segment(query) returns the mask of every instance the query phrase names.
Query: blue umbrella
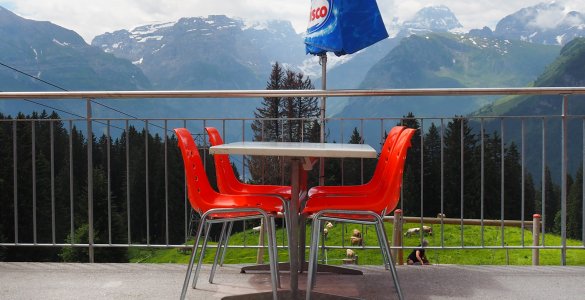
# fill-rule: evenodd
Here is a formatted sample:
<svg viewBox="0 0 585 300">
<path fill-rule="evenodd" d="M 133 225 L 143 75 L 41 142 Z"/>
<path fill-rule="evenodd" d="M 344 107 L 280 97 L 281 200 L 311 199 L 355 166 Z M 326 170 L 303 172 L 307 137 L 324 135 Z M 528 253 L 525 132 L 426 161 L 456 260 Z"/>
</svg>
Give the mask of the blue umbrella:
<svg viewBox="0 0 585 300">
<path fill-rule="evenodd" d="M 320 60 L 322 67 L 322 89 L 326 90 L 326 67 L 327 59 L 326 52 L 332 52 L 338 56 L 354 53 L 388 37 L 388 35 L 375 0 L 311 0 L 311 7 L 307 32 L 305 37 L 306 53 L 320 56 Z M 323 97 L 321 103 L 321 130 L 320 134 L 321 144 L 325 139 L 325 117 L 326 97 Z M 319 184 L 324 186 L 324 160 L 320 159 Z"/>
<path fill-rule="evenodd" d="M 322 55 L 328 52 L 333 52 L 338 56 L 354 53 L 388 37 L 388 35 L 375 0 L 312 0 L 309 21 L 309 25 L 305 38 L 306 52 L 315 55 Z"/>
</svg>

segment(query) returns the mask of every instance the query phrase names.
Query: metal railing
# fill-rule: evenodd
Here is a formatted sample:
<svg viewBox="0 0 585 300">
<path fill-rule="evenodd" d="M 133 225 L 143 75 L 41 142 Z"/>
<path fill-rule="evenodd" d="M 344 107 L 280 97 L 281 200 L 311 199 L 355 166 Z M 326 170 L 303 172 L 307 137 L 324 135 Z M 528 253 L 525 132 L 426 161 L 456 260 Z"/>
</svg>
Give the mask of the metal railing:
<svg viewBox="0 0 585 300">
<path fill-rule="evenodd" d="M 481 200 L 480 224 L 482 233 L 480 246 L 466 246 L 464 242 L 465 193 L 463 121 L 461 122 L 460 203 L 461 246 L 446 246 L 442 241 L 440 246 L 432 246 L 428 249 L 561 249 L 561 264 L 566 265 L 566 249 L 585 249 L 585 242 L 577 246 L 567 246 L 567 227 L 568 121 L 582 121 L 583 137 L 581 145 L 585 144 L 585 115 L 569 115 L 567 109 L 570 95 L 585 95 L 585 88 L 491 88 L 486 89 L 401 89 L 393 90 L 283 90 L 229 91 L 157 91 L 81 92 L 0 92 L 0 99 L 67 99 L 86 102 L 86 118 L 52 120 L 42 119 L 10 119 L 0 120 L 0 124 L 11 124 L 12 140 L 1 140 L 0 144 L 12 144 L 12 157 L 13 167 L 12 178 L 2 178 L 13 181 L 13 191 L 0 191 L 5 194 L 12 192 L 14 234 L 12 239 L 5 237 L 0 246 L 61 247 L 88 247 L 91 262 L 94 258 L 94 249 L 104 247 L 137 247 L 170 248 L 185 246 L 171 240 L 169 233 L 169 209 L 177 209 L 169 206 L 168 140 L 172 134 L 168 123 L 173 123 L 175 127 L 196 127 L 195 133 L 204 135 L 203 128 L 209 124 L 219 124 L 223 133 L 241 132 L 238 137 L 245 141 L 250 123 L 257 119 L 251 118 L 223 119 L 214 118 L 204 119 L 165 118 L 137 119 L 94 118 L 92 114 L 92 100 L 105 99 L 170 98 L 181 98 L 192 102 L 196 98 L 318 97 L 428 96 L 458 96 L 471 95 L 478 96 L 501 95 L 558 95 L 562 105 L 561 115 L 438 117 L 416 117 L 424 133 L 430 122 L 439 124 L 441 141 L 440 212 L 443 213 L 444 197 L 444 151 L 445 123 L 455 119 L 476 121 L 481 131 L 481 184 L 480 188 Z M 504 207 L 506 202 L 504 190 L 506 174 L 504 156 L 505 150 L 506 124 L 513 121 L 520 121 L 519 140 L 521 147 L 522 216 L 520 222 L 522 230 L 531 227 L 524 217 L 526 161 L 526 122 L 540 122 L 542 148 L 541 171 L 542 245 L 525 245 L 523 233 L 521 245 L 515 246 L 506 245 L 504 237 Z M 107 242 L 95 242 L 94 193 L 97 187 L 94 178 L 94 147 L 87 147 L 85 162 L 74 160 L 73 134 L 69 134 L 68 148 L 69 186 L 70 243 L 57 240 L 56 207 L 54 132 L 57 121 L 67 125 L 66 131 L 72 133 L 76 124 L 84 123 L 87 136 L 93 138 L 96 126 L 101 128 L 107 137 L 106 169 L 108 237 Z M 130 170 L 130 157 L 134 155 L 129 134 L 131 122 L 141 122 L 144 134 L 144 179 L 147 183 L 152 180 L 148 165 L 156 158 L 149 157 L 149 131 L 160 133 L 164 142 L 164 226 L 164 243 L 151 243 L 151 202 L 149 184 L 144 186 L 145 220 L 145 240 L 137 242 L 132 238 L 132 217 L 131 202 L 135 201 L 130 192 L 132 184 Z M 483 238 L 485 198 L 484 155 L 485 148 L 484 133 L 487 120 L 500 120 L 501 161 L 500 166 L 501 245 L 494 246 L 485 244 Z M 561 245 L 547 245 L 545 241 L 545 220 L 555 216 L 547 216 L 545 210 L 547 200 L 545 187 L 547 182 L 547 151 L 550 146 L 547 135 L 547 123 L 561 121 L 560 218 Z M 112 128 L 120 129 L 125 136 L 125 154 L 126 162 L 124 179 L 127 189 L 125 196 L 127 210 L 126 217 L 127 243 L 112 241 L 113 232 L 111 187 L 112 179 L 110 161 L 111 155 Z M 19 216 L 27 212 L 19 211 L 19 202 L 25 196 L 19 195 L 19 160 L 30 154 L 32 179 L 30 200 L 32 204 L 32 239 L 23 241 L 19 231 Z M 386 129 L 403 121 L 404 117 L 395 116 L 386 118 L 326 118 L 326 124 L 341 123 L 339 135 L 331 134 L 328 141 L 343 141 L 346 135 L 343 123 L 350 123 L 360 128 L 362 136 L 368 132 L 363 123 L 379 123 L 379 132 L 374 135 L 383 139 Z M 41 179 L 50 181 L 51 217 L 51 242 L 40 241 L 37 214 L 38 183 Z M 45 145 L 36 145 L 36 124 L 47 122 L 50 128 L 50 178 L 37 178 L 37 148 Z M 87 204 L 88 243 L 75 242 L 74 209 L 85 196 Z M 87 163 L 87 194 L 83 197 L 73 191 L 75 167 Z M 18 152 L 18 129 L 21 123 L 30 123 L 31 154 Z M 188 227 L 190 210 L 187 199 L 186 191 L 183 191 L 182 208 L 184 212 L 184 241 L 189 237 Z M 422 176 L 425 170 L 422 150 L 420 155 L 420 185 L 422 190 L 425 183 Z M 425 195 L 420 192 L 420 225 L 424 224 L 423 213 Z M 245 181 L 247 172 L 244 159 L 240 159 L 240 170 Z M 581 146 L 581 162 L 585 167 L 585 147 Z M 581 220 L 583 237 L 585 241 L 585 220 Z M 420 143 L 421 150 L 425 141 L 422 133 Z M 361 182 L 365 181 L 362 161 Z M 585 201 L 583 201 L 582 214 L 585 219 Z M 241 247 L 258 247 L 253 243 Z M 400 246 L 401 250 L 415 247 Z M 402 209 L 406 199 L 401 200 Z M 341 248 L 348 248 L 342 242 Z M 201 144 L 207 146 L 203 138 Z M 585 191 L 585 180 L 582 184 Z"/>
</svg>

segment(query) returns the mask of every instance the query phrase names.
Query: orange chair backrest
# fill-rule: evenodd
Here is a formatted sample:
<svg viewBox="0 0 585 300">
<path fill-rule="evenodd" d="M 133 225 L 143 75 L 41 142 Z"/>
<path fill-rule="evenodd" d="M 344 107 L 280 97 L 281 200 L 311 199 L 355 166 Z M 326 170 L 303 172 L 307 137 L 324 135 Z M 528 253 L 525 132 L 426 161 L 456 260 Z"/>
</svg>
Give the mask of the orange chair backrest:
<svg viewBox="0 0 585 300">
<path fill-rule="evenodd" d="M 401 133 L 406 127 L 404 126 L 394 126 L 388 134 L 386 138 L 378 159 L 378 163 L 375 170 L 371 180 L 369 181 L 373 184 L 378 184 L 384 177 L 384 172 L 386 165 L 383 161 L 386 161 L 391 152 L 395 145 L 397 140 Z"/>
<path fill-rule="evenodd" d="M 383 150 L 387 155 L 381 155 L 378 164 L 382 164 L 383 173 L 380 180 L 380 184 L 373 186 L 371 190 L 368 193 L 369 197 L 374 201 L 368 204 L 372 211 L 376 211 L 381 212 L 385 210 L 388 211 L 394 208 L 397 203 L 399 198 L 394 197 L 400 192 L 400 182 L 397 178 L 401 179 L 402 169 L 404 165 L 401 161 L 401 156 L 405 157 L 404 148 L 408 148 L 410 145 L 410 139 L 416 130 L 404 128 L 399 133 L 393 146 Z"/>
<path fill-rule="evenodd" d="M 380 154 L 374 175 L 371 180 L 367 184 L 370 194 L 374 195 L 382 195 L 388 187 L 388 185 L 391 184 L 391 180 L 388 180 L 389 176 L 387 173 L 393 171 L 396 163 L 396 159 L 391 159 L 399 139 L 406 128 L 405 126 L 394 126 L 388 135 Z M 375 198 L 382 200 L 377 196 Z"/>
<path fill-rule="evenodd" d="M 205 127 L 206 132 L 208 133 L 210 142 L 212 146 L 214 146 L 224 144 L 224 142 L 216 127 Z"/>
<path fill-rule="evenodd" d="M 188 197 L 192 208 L 200 213 L 202 213 L 214 207 L 212 205 L 214 199 L 219 195 L 212 189 L 207 176 L 197 147 L 190 132 L 185 128 L 176 128 L 174 130 L 178 139 L 178 144 L 181 150 L 185 169 L 188 192 Z"/>
<path fill-rule="evenodd" d="M 217 181 L 218 188 L 221 193 L 232 194 L 236 194 L 243 190 L 242 184 L 236 177 L 229 159 L 229 155 L 225 154 L 214 154 L 213 156 L 215 161 Z M 210 142 L 212 146 L 220 145 L 224 143 L 217 129 L 213 127 L 204 127 L 208 134 Z"/>
<path fill-rule="evenodd" d="M 400 189 L 402 181 L 404 169 L 404 166 L 408 149 L 411 147 L 411 138 L 417 130 L 408 128 L 402 132 L 395 145 L 390 158 L 390 166 L 385 174 L 386 180 L 388 180 L 389 184 L 382 197 L 388 201 L 386 208 L 386 213 L 394 210 L 397 205 L 400 198 Z"/>
</svg>

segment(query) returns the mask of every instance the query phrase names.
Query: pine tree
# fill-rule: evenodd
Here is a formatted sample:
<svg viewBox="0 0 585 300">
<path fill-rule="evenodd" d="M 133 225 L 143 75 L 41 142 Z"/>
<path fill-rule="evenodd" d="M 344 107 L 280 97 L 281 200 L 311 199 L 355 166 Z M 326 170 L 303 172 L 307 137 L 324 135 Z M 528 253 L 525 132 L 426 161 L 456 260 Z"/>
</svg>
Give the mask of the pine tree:
<svg viewBox="0 0 585 300">
<path fill-rule="evenodd" d="M 254 134 L 254 141 L 280 141 L 282 138 L 282 127 L 280 118 L 282 117 L 282 97 L 264 97 L 260 107 L 258 107 L 254 113 L 255 120 L 253 122 L 251 126 Z M 269 80 L 266 86 L 266 90 L 279 90 L 284 89 L 284 85 L 285 75 L 284 71 L 278 62 L 273 65 Z"/>
<path fill-rule="evenodd" d="M 420 124 L 412 112 L 403 117 L 401 121 L 398 125 L 402 125 L 417 130 L 411 139 L 411 146 L 408 150 L 404 168 L 403 183 L 403 190 L 402 205 L 404 209 L 404 215 L 421 215 L 420 207 L 421 191 L 421 187 L 420 183 L 421 179 L 421 141 Z"/>
<path fill-rule="evenodd" d="M 526 171 L 525 176 L 525 201 L 524 220 L 532 220 L 533 214 L 537 213 L 537 193 L 534 185 L 534 181 L 532 175 Z"/>
<path fill-rule="evenodd" d="M 306 119 L 314 118 L 319 115 L 318 100 L 314 97 L 265 97 L 254 114 L 255 118 L 251 126 L 256 141 L 318 141 L 318 134 L 319 130 L 318 123 Z M 251 182 L 282 185 L 290 181 L 283 159 L 276 157 L 250 157 L 246 159 L 252 177 Z M 314 88 L 309 78 L 305 78 L 302 73 L 296 73 L 290 70 L 283 70 L 280 64 L 274 63 L 266 88 L 267 90 L 292 89 L 310 89 Z"/>
<path fill-rule="evenodd" d="M 545 199 L 544 208 L 543 221 L 545 225 L 545 229 L 549 232 L 553 231 L 555 222 L 555 218 L 560 209 L 560 187 L 554 184 L 552 181 L 551 173 L 549 168 L 545 166 Z"/>
<path fill-rule="evenodd" d="M 315 97 L 285 97 L 284 104 L 282 112 L 282 116 L 288 119 L 284 124 L 284 141 L 298 141 L 303 140 L 313 142 L 319 142 L 319 136 L 313 133 L 313 127 L 318 126 L 315 122 L 306 121 L 306 119 L 318 117 L 320 111 L 318 105 L 318 99 Z M 296 73 L 287 69 L 283 85 L 283 89 L 300 90 L 312 90 L 314 87 L 310 79 L 304 77 L 303 73 Z"/>
<path fill-rule="evenodd" d="M 4 242 L 8 242 L 8 236 L 4 234 L 14 227 L 14 213 L 13 194 L 13 151 L 13 146 L 12 142 L 13 130 L 12 131 L 13 122 L 7 122 L 12 118 L 6 117 L 0 112 L 0 140 L 0 191 L 4 191 L 0 195 L 0 206 L 4 209 L 0 209 L 0 241 Z M 1 261 L 6 250 L 0 247 L 0 261 Z"/>
<path fill-rule="evenodd" d="M 567 202 L 567 237 L 575 239 L 582 239 L 583 221 L 583 189 L 582 185 L 583 179 L 583 170 L 582 165 L 577 172 L 575 180 L 575 184 L 572 185 L 568 195 Z"/>
<path fill-rule="evenodd" d="M 343 168 L 343 185 L 357 185 L 362 184 L 366 182 L 372 177 L 373 171 L 375 167 L 375 161 L 368 159 L 361 159 L 350 158 L 346 159 L 342 159 L 341 161 Z M 354 127 L 348 143 L 353 144 L 363 144 L 364 141 L 357 128 L 358 127 Z"/>
<path fill-rule="evenodd" d="M 468 123 L 468 119 L 457 117 L 451 122 L 449 122 L 445 131 L 444 162 L 444 176 L 445 180 L 444 191 L 445 214 L 450 217 L 456 217 L 463 216 L 465 218 L 478 218 L 480 213 L 480 180 L 479 156 L 478 155 L 477 139 Z M 461 168 L 461 150 L 463 150 L 463 171 Z M 463 199 L 461 199 L 461 193 L 463 188 Z M 463 206 L 463 214 L 460 207 Z M 463 187 L 461 185 L 463 179 Z"/>
<path fill-rule="evenodd" d="M 522 172 L 520 162 L 520 156 L 516 144 L 512 142 L 505 150 L 504 166 L 505 174 L 505 182 L 504 187 L 505 195 L 504 218 L 511 220 L 521 220 L 522 191 L 522 180 L 521 182 Z"/>
<path fill-rule="evenodd" d="M 427 134 L 425 135 L 424 140 L 423 156 L 424 160 L 423 181 L 424 179 L 424 216 L 435 216 L 441 212 L 441 138 L 438 128 L 432 123 Z"/>
<path fill-rule="evenodd" d="M 185 242 L 185 227 L 189 225 L 185 223 L 185 212 L 190 213 L 191 209 L 187 199 L 185 197 L 185 191 L 184 186 L 185 180 L 183 162 L 179 147 L 176 146 L 178 142 L 175 136 L 167 137 L 168 157 L 168 168 L 170 172 L 168 177 L 169 195 L 169 241 L 176 244 Z"/>
</svg>

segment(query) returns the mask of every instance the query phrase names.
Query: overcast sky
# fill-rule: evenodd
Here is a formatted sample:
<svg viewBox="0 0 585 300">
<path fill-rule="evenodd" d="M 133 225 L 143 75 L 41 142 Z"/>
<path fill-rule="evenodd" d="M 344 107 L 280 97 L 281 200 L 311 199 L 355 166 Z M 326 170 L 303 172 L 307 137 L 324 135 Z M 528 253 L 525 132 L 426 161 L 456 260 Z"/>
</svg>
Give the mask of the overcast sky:
<svg viewBox="0 0 585 300">
<path fill-rule="evenodd" d="M 132 29 L 137 26 L 159 22 L 174 21 L 182 17 L 206 16 L 212 14 L 221 14 L 253 20 L 278 19 L 290 20 L 298 33 L 304 31 L 308 23 L 310 0 L 147 0 L 0 0 L 0 5 L 25 18 L 43 21 L 49 21 L 77 32 L 89 43 L 96 35 L 121 29 Z M 442 4 L 448 6 L 466 29 L 478 28 L 488 26 L 494 29 L 497 22 L 502 18 L 524 7 L 535 5 L 543 1 L 531 0 L 400 0 L 377 0 L 387 26 L 394 17 L 404 21 L 425 6 Z M 567 9 L 585 12 L 585 0 L 564 0 Z"/>
</svg>

